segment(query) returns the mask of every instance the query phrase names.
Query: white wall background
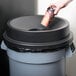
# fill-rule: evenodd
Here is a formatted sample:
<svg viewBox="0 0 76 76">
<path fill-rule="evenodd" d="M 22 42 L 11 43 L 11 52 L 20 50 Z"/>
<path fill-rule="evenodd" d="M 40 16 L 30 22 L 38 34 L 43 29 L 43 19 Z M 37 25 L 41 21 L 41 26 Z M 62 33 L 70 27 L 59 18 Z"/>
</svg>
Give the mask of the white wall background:
<svg viewBox="0 0 76 76">
<path fill-rule="evenodd" d="M 76 47 L 76 0 L 73 1 L 65 8 L 60 11 L 57 16 L 64 18 L 68 20 L 70 24 L 70 28 L 74 35 L 74 43 Z M 76 76 L 76 55 L 75 54 L 70 58 L 68 58 L 66 64 L 67 62 L 67 69 L 66 67 L 67 71 L 68 76 Z M 38 6 L 37 10 L 38 8 L 37 13 L 43 15 L 44 15 L 46 9 L 49 5 L 51 3 L 56 1 L 58 0 L 44 0 L 46 1 L 42 0 L 38 0 Z M 64 1 L 65 0 L 63 0 L 63 1 Z"/>
</svg>

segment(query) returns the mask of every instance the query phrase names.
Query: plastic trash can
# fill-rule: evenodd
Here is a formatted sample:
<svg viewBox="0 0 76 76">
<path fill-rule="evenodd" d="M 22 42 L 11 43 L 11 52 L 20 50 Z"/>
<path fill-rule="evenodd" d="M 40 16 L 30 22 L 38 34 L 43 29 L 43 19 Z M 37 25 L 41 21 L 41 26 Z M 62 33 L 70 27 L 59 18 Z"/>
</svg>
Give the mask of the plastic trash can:
<svg viewBox="0 0 76 76">
<path fill-rule="evenodd" d="M 7 54 L 9 58 L 10 72 L 10 76 L 65 76 L 66 72 L 65 74 L 66 69 L 65 71 L 66 56 L 66 52 L 69 50 L 71 50 L 72 53 L 74 51 L 73 38 L 72 32 L 70 32 L 69 25 L 68 21 L 64 19 L 57 17 L 55 17 L 53 23 L 48 25 L 50 26 L 46 28 L 42 26 L 41 26 L 40 22 L 43 16 L 36 15 L 38 16 L 26 16 L 17 18 L 9 21 L 8 23 L 8 27 L 3 36 L 4 38 L 4 40 L 1 46 L 1 47 L 7 51 Z"/>
</svg>

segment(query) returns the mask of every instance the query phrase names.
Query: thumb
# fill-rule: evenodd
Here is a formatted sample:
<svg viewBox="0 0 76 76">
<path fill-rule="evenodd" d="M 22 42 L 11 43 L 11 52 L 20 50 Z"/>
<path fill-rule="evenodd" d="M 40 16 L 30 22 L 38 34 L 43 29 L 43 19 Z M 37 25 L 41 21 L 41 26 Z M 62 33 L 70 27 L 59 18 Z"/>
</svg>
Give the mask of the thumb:
<svg viewBox="0 0 76 76">
<path fill-rule="evenodd" d="M 61 8 L 60 7 L 56 7 L 58 8 L 55 8 L 54 14 L 57 15 Z"/>
</svg>

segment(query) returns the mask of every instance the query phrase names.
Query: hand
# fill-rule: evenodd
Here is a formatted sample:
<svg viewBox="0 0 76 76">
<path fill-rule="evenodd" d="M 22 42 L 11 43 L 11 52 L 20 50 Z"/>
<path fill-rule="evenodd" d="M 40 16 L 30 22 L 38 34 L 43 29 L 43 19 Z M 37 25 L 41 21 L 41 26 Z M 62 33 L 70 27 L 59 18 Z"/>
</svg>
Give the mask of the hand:
<svg viewBox="0 0 76 76">
<path fill-rule="evenodd" d="M 61 11 L 59 10 L 67 6 L 72 0 L 60 0 L 58 1 L 54 4 L 50 4 L 50 6 L 46 9 L 49 11 L 46 11 L 44 16 L 41 22 L 42 25 L 46 27 L 49 25 L 49 21 L 51 24 L 53 20 L 53 17 L 57 14 L 59 13 L 57 12 Z M 54 9 L 54 12 L 50 12 L 48 8 L 50 8 Z"/>
<path fill-rule="evenodd" d="M 58 14 L 59 11 L 63 8 L 67 6 L 72 0 L 62 0 L 58 1 L 56 3 L 52 4 L 50 4 L 49 8 L 50 7 L 54 8 L 55 11 L 54 12 L 55 15 Z"/>
</svg>

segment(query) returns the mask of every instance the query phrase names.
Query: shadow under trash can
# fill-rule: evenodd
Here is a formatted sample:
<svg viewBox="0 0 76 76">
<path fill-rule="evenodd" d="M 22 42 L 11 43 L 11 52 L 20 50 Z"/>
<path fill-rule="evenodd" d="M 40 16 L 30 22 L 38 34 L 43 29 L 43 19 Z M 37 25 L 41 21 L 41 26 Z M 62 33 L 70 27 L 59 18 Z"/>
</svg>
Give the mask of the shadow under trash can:
<svg viewBox="0 0 76 76">
<path fill-rule="evenodd" d="M 66 62 L 66 53 L 70 52 L 73 53 L 75 49 L 73 43 L 73 35 L 69 28 L 69 22 L 67 20 L 57 17 L 55 17 L 53 22 L 50 24 L 49 22 L 49 27 L 45 27 L 40 24 L 41 21 L 43 16 L 38 15 L 36 16 L 26 16 L 13 19 L 8 22 L 8 27 L 3 36 L 4 37 L 4 41 L 2 43 L 1 48 L 5 50 L 6 50 L 7 54 L 9 58 L 10 72 L 10 76 L 65 76 L 66 74 L 66 70 L 65 66 Z"/>
</svg>

